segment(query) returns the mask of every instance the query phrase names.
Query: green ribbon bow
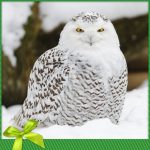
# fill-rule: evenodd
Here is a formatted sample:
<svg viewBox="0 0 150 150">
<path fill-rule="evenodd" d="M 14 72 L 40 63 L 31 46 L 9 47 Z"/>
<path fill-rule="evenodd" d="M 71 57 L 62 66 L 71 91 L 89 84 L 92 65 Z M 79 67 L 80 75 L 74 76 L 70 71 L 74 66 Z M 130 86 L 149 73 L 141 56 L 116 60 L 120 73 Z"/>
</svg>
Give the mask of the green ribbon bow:
<svg viewBox="0 0 150 150">
<path fill-rule="evenodd" d="M 21 131 L 16 128 L 11 126 L 9 127 L 4 131 L 3 135 L 7 137 L 16 137 L 16 139 L 13 146 L 12 150 L 22 150 L 22 142 L 23 136 L 32 142 L 42 147 L 43 148 L 45 148 L 43 140 L 43 137 L 39 134 L 31 132 L 31 131 L 37 127 L 38 122 L 34 120 L 29 120 L 25 125 L 23 129 L 23 131 Z"/>
</svg>

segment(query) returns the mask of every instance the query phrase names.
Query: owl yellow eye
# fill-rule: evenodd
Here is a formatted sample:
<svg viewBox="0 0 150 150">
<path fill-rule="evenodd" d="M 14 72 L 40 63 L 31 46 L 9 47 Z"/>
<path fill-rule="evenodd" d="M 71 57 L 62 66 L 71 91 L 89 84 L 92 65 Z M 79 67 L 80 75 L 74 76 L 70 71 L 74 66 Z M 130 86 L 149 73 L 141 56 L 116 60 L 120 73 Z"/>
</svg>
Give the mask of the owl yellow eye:
<svg viewBox="0 0 150 150">
<path fill-rule="evenodd" d="M 84 30 L 80 28 L 76 28 L 76 31 L 79 32 L 84 32 Z"/>
<path fill-rule="evenodd" d="M 98 32 L 103 32 L 104 30 L 104 28 L 101 28 L 96 31 Z"/>
</svg>

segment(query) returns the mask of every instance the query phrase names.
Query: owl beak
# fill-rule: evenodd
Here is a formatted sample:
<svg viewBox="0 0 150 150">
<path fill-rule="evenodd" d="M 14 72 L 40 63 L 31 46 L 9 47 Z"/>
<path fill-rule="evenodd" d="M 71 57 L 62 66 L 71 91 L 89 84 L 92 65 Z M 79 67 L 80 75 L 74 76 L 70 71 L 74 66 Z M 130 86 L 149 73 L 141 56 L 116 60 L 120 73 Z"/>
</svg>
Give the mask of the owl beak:
<svg viewBox="0 0 150 150">
<path fill-rule="evenodd" d="M 87 36 L 85 41 L 83 41 L 89 45 L 90 46 L 94 46 L 92 45 L 96 42 L 93 41 L 93 36 Z"/>
<path fill-rule="evenodd" d="M 86 43 L 90 46 L 91 46 L 95 43 L 90 41 L 85 41 L 85 43 Z"/>
<path fill-rule="evenodd" d="M 93 42 L 89 41 L 85 42 L 87 43 L 91 46 L 95 43 Z"/>
<path fill-rule="evenodd" d="M 91 42 L 89 42 L 89 45 L 92 46 L 94 44 Z"/>
<path fill-rule="evenodd" d="M 92 46 L 94 42 L 93 43 L 93 39 L 92 36 L 89 36 L 89 42 L 88 42 L 90 46 Z"/>
</svg>

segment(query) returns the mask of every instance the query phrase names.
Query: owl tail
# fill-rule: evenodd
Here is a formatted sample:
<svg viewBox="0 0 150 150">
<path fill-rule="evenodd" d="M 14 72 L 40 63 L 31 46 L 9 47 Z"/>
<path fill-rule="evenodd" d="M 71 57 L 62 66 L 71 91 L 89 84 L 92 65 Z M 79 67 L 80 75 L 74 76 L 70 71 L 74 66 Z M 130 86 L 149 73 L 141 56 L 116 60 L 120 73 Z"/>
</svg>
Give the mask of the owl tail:
<svg viewBox="0 0 150 150">
<path fill-rule="evenodd" d="M 112 110 L 108 113 L 108 117 L 113 124 L 118 124 L 119 122 L 120 116 L 122 111 L 123 105 L 123 101 L 125 100 L 120 101 L 122 100 L 119 101 L 118 99 L 119 103 L 114 103 L 113 106 L 111 102 L 111 105 L 109 105 L 110 108 L 108 109 Z"/>
<path fill-rule="evenodd" d="M 39 118 L 34 117 L 36 118 L 31 118 L 27 117 L 29 118 L 25 117 L 25 116 L 23 112 L 23 108 L 21 108 L 17 114 L 13 117 L 12 122 L 15 127 L 22 129 L 27 121 L 30 119 L 34 119 L 38 121 L 40 121 L 37 119 Z M 54 124 L 49 121 L 51 120 L 45 119 L 44 119 L 40 122 L 39 122 L 38 127 L 46 127 L 52 125 L 50 124 Z M 48 121 L 48 126 L 47 124 Z M 42 116 L 41 117 L 42 119 Z"/>
<path fill-rule="evenodd" d="M 23 115 L 22 107 L 17 114 L 16 114 L 12 120 L 13 120 L 13 123 L 16 127 L 23 128 L 24 125 L 27 121 L 27 117 L 26 119 Z"/>
</svg>

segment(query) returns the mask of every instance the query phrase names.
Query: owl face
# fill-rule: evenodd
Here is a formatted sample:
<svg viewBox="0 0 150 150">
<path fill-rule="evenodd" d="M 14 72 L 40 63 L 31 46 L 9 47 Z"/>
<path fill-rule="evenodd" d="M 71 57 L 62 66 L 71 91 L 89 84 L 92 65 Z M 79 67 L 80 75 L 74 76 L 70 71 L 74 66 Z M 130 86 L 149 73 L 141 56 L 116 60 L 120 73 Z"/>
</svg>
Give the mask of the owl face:
<svg viewBox="0 0 150 150">
<path fill-rule="evenodd" d="M 111 22 L 106 18 L 96 13 L 83 13 L 75 17 L 69 22 L 67 23 L 62 32 L 60 37 L 60 41 L 59 43 L 70 49 L 76 50 L 74 49 L 83 50 L 88 50 L 99 49 L 102 47 L 107 46 L 107 47 L 111 45 L 111 47 L 114 46 L 119 46 L 119 42 L 118 37 L 114 28 Z"/>
</svg>

